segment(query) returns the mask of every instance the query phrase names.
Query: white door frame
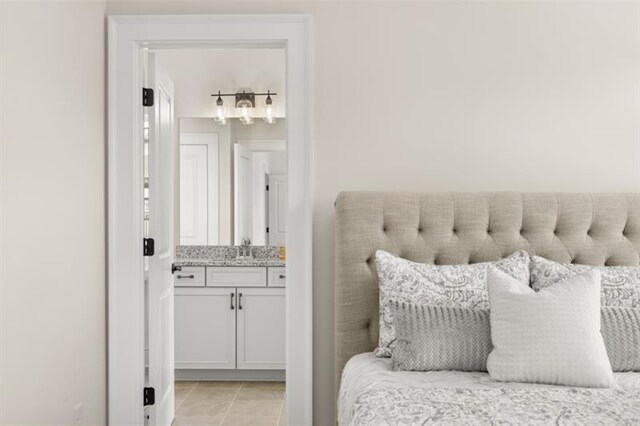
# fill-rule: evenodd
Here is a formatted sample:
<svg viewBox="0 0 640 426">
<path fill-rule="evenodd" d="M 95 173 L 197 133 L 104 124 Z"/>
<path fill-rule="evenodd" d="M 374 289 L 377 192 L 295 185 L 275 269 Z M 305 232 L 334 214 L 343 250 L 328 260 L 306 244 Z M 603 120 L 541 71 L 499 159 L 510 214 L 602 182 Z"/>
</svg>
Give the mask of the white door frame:
<svg viewBox="0 0 640 426">
<path fill-rule="evenodd" d="M 196 15 L 132 16 L 110 16 L 108 22 L 108 331 L 108 422 L 112 425 L 143 425 L 144 354 L 143 265 L 142 249 L 143 229 L 142 134 L 141 97 L 142 77 L 141 50 L 145 47 L 156 48 L 197 46 L 262 47 L 282 47 L 286 49 L 287 95 L 287 163 L 290 184 L 288 190 L 287 274 L 290 285 L 286 287 L 287 345 L 287 419 L 290 424 L 312 425 L 312 198 L 313 154 L 311 126 L 311 23 L 308 15 Z"/>
</svg>

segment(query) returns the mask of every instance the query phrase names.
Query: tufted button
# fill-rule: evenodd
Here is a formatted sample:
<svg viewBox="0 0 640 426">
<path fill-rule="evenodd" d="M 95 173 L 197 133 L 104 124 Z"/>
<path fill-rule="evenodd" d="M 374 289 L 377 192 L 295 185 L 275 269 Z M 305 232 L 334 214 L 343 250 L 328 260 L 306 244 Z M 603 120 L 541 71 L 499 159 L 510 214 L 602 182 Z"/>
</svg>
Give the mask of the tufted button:
<svg viewBox="0 0 640 426">
<path fill-rule="evenodd" d="M 382 231 L 385 232 L 387 231 L 387 229 L 386 225 L 383 225 L 382 227 Z"/>
<path fill-rule="evenodd" d="M 373 256 L 369 256 L 366 260 L 366 262 L 367 264 L 371 264 L 373 260 Z"/>
<path fill-rule="evenodd" d="M 572 264 L 576 264 L 577 262 L 578 261 L 574 258 L 571 258 L 570 263 Z"/>
</svg>

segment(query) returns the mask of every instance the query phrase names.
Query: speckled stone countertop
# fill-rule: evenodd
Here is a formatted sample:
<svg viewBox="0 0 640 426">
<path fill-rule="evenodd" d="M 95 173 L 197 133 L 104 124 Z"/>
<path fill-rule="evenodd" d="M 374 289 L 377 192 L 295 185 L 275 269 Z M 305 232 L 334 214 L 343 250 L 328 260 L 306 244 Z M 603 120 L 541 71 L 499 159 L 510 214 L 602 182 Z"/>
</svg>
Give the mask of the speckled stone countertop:
<svg viewBox="0 0 640 426">
<path fill-rule="evenodd" d="M 176 258 L 174 264 L 177 266 L 186 266 L 235 267 L 285 267 L 285 261 L 277 259 L 277 247 L 273 246 L 258 246 L 252 247 L 253 258 L 243 259 L 236 258 L 237 250 L 237 246 L 176 246 Z"/>
</svg>

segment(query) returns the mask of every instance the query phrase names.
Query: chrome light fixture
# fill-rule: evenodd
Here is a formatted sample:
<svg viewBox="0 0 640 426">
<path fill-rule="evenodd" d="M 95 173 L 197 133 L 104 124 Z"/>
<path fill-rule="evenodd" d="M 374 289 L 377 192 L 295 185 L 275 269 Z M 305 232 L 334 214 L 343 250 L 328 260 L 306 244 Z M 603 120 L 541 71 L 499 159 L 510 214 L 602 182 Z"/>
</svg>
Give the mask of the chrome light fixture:
<svg viewBox="0 0 640 426">
<path fill-rule="evenodd" d="M 226 124 L 226 117 L 222 97 L 229 96 L 235 97 L 235 106 L 239 111 L 239 119 L 241 123 L 248 125 L 254 123 L 253 110 L 256 104 L 255 99 L 256 96 L 266 96 L 265 105 L 265 115 L 263 119 L 266 123 L 271 124 L 275 123 L 276 119 L 272 96 L 276 96 L 278 93 L 271 93 L 269 89 L 266 93 L 262 93 L 246 92 L 244 89 L 242 92 L 221 94 L 219 90 L 217 94 L 213 94 L 210 96 L 217 96 L 215 113 L 214 114 L 214 119 L 218 124 Z"/>
<path fill-rule="evenodd" d="M 219 90 L 218 95 L 216 102 L 216 107 L 215 111 L 214 120 L 217 123 L 221 125 L 225 125 L 226 123 L 226 118 L 223 100 L 222 101 L 221 95 Z"/>
</svg>

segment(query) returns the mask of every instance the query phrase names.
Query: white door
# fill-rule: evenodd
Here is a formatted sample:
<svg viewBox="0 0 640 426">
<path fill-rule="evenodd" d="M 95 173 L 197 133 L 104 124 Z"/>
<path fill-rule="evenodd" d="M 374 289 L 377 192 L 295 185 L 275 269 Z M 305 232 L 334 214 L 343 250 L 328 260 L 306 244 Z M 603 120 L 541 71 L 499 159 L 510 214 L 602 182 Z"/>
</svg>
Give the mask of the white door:
<svg viewBox="0 0 640 426">
<path fill-rule="evenodd" d="M 174 416 L 174 382 L 173 359 L 174 354 L 173 327 L 174 300 L 172 272 L 171 268 L 174 256 L 174 193 L 173 171 L 174 167 L 174 91 L 173 84 L 166 74 L 156 66 L 154 55 L 150 53 L 148 65 L 148 83 L 154 89 L 154 106 L 147 109 L 149 125 L 148 172 L 149 180 L 149 221 L 148 236 L 154 240 L 155 253 L 148 258 L 147 291 L 147 319 L 148 363 L 147 386 L 155 389 L 155 404 L 147 408 L 148 425 L 170 425 Z"/>
<path fill-rule="evenodd" d="M 207 245 L 208 236 L 207 221 L 207 145 L 190 145 L 180 144 L 180 245 Z"/>
<path fill-rule="evenodd" d="M 180 136 L 180 240 L 180 245 L 219 245 L 219 158 L 218 133 L 198 133 L 182 132 Z"/>
<path fill-rule="evenodd" d="M 175 369 L 235 369 L 236 306 L 236 288 L 208 288 L 180 288 L 175 290 Z"/>
<path fill-rule="evenodd" d="M 238 288 L 237 333 L 237 369 L 285 369 L 286 316 L 285 311 L 285 288 Z"/>
<path fill-rule="evenodd" d="M 252 168 L 251 151 L 247 149 L 237 142 L 234 146 L 234 240 L 236 245 L 241 244 L 243 238 L 250 237 L 252 230 L 252 190 Z"/>
<path fill-rule="evenodd" d="M 269 175 L 269 222 L 268 245 L 286 245 L 286 226 L 287 204 L 287 182 L 286 175 Z"/>
</svg>

